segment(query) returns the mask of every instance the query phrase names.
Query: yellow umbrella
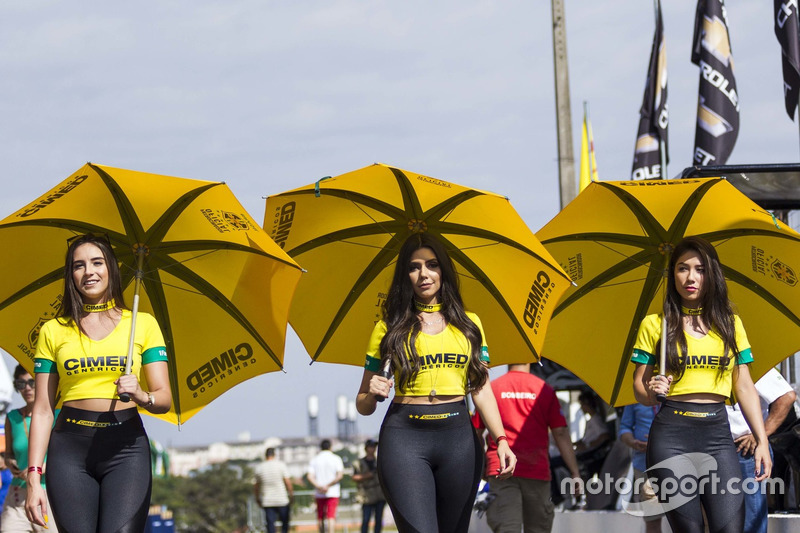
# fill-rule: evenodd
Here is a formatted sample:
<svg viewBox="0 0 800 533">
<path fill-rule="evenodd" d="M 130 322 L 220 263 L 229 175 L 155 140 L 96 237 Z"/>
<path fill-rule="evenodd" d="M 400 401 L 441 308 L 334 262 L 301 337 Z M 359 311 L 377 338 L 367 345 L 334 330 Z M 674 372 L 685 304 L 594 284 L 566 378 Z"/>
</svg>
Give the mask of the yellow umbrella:
<svg viewBox="0 0 800 533">
<path fill-rule="evenodd" d="M 796 280 L 800 262 L 800 235 L 777 220 L 721 178 L 593 182 L 536 234 L 578 285 L 563 296 L 554 313 L 542 355 L 574 372 L 612 405 L 633 404 L 631 354 L 636 334 L 643 316 L 662 311 L 665 285 L 664 275 L 670 251 L 684 236 L 697 235 L 712 243 L 719 254 L 736 312 L 741 316 L 756 358 L 751 370 L 755 379 L 800 347 L 800 287 Z"/>
<path fill-rule="evenodd" d="M 553 306 L 570 281 L 534 236 L 505 197 L 380 164 L 374 165 L 333 178 L 325 178 L 313 184 L 267 198 L 264 227 L 287 253 L 308 269 L 297 288 L 289 320 L 313 360 L 363 366 L 367 340 L 375 322 L 381 318 L 381 305 L 386 296 L 400 245 L 415 232 L 428 232 L 438 237 L 446 246 L 458 270 L 465 306 L 480 315 L 488 340 L 493 364 L 537 360 Z"/>
<path fill-rule="evenodd" d="M 67 238 L 86 233 L 107 234 L 120 262 L 127 305 L 134 303 L 134 280 L 139 270 L 141 279 L 141 309 L 154 314 L 166 338 L 173 398 L 173 411 L 159 417 L 174 423 L 185 422 L 213 399 L 244 380 L 266 372 L 281 369 L 290 300 L 302 271 L 251 218 L 224 183 L 184 179 L 87 164 L 47 193 L 0 222 L 0 245 L 5 253 L 0 265 L 0 345 L 30 371 L 34 368 L 32 358 L 40 326 L 56 314 L 60 306 Z"/>
</svg>

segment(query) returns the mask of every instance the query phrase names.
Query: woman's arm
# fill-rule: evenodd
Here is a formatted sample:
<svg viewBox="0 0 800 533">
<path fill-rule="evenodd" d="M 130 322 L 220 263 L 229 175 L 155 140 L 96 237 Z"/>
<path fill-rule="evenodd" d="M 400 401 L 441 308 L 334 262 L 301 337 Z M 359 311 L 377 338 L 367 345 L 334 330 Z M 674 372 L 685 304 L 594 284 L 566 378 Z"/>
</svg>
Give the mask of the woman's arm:
<svg viewBox="0 0 800 533">
<path fill-rule="evenodd" d="M 135 374 L 124 374 L 115 381 L 118 395 L 124 393 L 128 393 L 136 404 L 154 414 L 160 414 L 168 412 L 171 406 L 172 398 L 168 372 L 167 361 L 157 361 L 143 365 L 143 372 L 149 389 L 149 393 L 141 388 L 139 380 Z M 150 406 L 150 395 L 152 395 L 153 402 Z"/>
<path fill-rule="evenodd" d="M 41 475 L 53 425 L 54 413 L 59 381 L 58 374 L 54 373 L 35 373 L 36 393 L 33 407 L 29 437 L 27 484 L 26 513 L 29 520 L 33 523 L 43 527 L 46 527 L 48 510 L 44 491 L 41 485 Z M 39 471 L 30 472 L 30 468 L 39 467 Z"/>
<path fill-rule="evenodd" d="M 770 476 L 772 464 L 758 393 L 755 388 L 749 370 L 749 366 L 745 364 L 735 365 L 733 372 L 733 389 L 744 416 L 758 445 L 754 453 L 755 467 L 754 475 L 756 480 L 760 481 Z"/>
<path fill-rule="evenodd" d="M 357 411 L 362 415 L 366 416 L 370 415 L 377 409 L 377 397 L 388 398 L 392 385 L 392 379 L 386 378 L 374 372 L 365 369 L 362 377 L 362 381 L 357 396 L 356 403 Z"/>
<path fill-rule="evenodd" d="M 479 414 L 490 435 L 497 444 L 497 453 L 500 465 L 500 471 L 496 474 L 498 478 L 503 479 L 512 476 L 517 460 L 515 455 L 511 450 L 506 439 L 498 440 L 498 437 L 506 435 L 497 405 L 495 397 L 488 380 L 482 388 L 472 392 L 472 399 Z"/>
<path fill-rule="evenodd" d="M 636 363 L 633 380 L 634 395 L 638 403 L 647 406 L 658 405 L 657 394 L 663 394 L 666 396 L 669 392 L 670 384 L 673 378 L 660 375 L 653 375 L 653 365 L 647 365 L 640 363 Z"/>
</svg>

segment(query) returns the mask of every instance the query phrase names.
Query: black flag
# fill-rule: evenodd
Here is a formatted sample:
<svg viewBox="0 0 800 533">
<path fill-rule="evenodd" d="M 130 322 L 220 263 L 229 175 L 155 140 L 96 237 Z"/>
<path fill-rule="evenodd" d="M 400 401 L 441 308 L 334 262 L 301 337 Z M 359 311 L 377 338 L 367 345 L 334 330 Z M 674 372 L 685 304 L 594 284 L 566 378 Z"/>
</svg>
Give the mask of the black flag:
<svg viewBox="0 0 800 533">
<path fill-rule="evenodd" d="M 695 164 L 703 165 L 720 165 L 725 164 L 736 143 L 739 127 L 739 102 L 735 79 L 725 5 L 723 0 L 699 0 L 696 14 L 692 56 L 692 62 L 700 67 L 699 93 L 694 155 L 693 159 Z"/>
<path fill-rule="evenodd" d="M 775 0 L 775 33 L 782 50 L 782 63 L 785 103 L 787 113 L 792 120 L 800 95 L 800 38 L 798 34 L 798 7 L 797 0 Z"/>
<path fill-rule="evenodd" d="M 668 152 L 668 125 L 669 121 L 667 99 L 667 60 L 660 0 L 657 4 L 655 32 L 650 57 L 647 77 L 643 100 L 640 112 L 640 119 L 633 161 L 632 179 L 656 178 L 661 179 L 665 178 L 664 173 L 665 163 L 669 161 Z M 661 161 L 661 145 L 663 141 L 666 162 Z"/>
</svg>

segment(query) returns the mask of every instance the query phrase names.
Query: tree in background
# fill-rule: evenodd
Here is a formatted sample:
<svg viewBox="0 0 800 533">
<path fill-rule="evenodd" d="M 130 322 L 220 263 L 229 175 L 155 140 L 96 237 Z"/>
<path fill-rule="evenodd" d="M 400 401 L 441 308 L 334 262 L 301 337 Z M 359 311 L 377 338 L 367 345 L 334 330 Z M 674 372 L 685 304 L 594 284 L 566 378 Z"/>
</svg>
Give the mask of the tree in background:
<svg viewBox="0 0 800 533">
<path fill-rule="evenodd" d="M 249 467 L 232 463 L 222 463 L 198 472 L 194 472 L 190 477 L 179 477 L 157 478 L 153 479 L 153 491 L 151 499 L 152 504 L 165 505 L 172 510 L 177 530 L 192 533 L 227 533 L 243 529 L 247 523 L 247 500 L 252 494 L 252 472 Z"/>
</svg>

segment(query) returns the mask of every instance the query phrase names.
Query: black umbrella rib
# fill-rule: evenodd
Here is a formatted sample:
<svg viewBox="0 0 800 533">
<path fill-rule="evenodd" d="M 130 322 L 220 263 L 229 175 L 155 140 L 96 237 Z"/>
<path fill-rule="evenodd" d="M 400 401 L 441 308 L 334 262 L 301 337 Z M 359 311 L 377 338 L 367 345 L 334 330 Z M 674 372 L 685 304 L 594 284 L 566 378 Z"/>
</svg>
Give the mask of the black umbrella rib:
<svg viewBox="0 0 800 533">
<path fill-rule="evenodd" d="M 206 297 L 209 301 L 213 302 L 241 325 L 243 329 L 255 338 L 260 346 L 265 350 L 278 367 L 282 369 L 283 365 L 272 349 L 234 304 L 212 285 L 183 264 L 163 256 L 158 260 L 158 270 L 167 271 L 171 275 L 176 277 L 192 287 L 200 294 Z M 157 291 L 160 298 L 165 299 L 162 287 L 163 283 L 155 271 L 154 276 L 145 280 L 146 286 Z M 148 290 L 148 296 L 152 293 Z"/>
<path fill-rule="evenodd" d="M 584 232 L 559 236 L 547 239 L 541 241 L 543 245 L 554 244 L 552 243 L 583 241 L 597 243 L 610 243 L 619 244 L 646 249 L 654 246 L 653 239 L 648 236 L 642 236 L 601 232 Z"/>
<path fill-rule="evenodd" d="M 726 279 L 735 283 L 752 292 L 771 306 L 796 325 L 800 326 L 800 318 L 796 315 L 777 298 L 761 285 L 751 278 L 724 264 L 722 266 Z"/>
<path fill-rule="evenodd" d="M 473 189 L 469 189 L 448 198 L 435 206 L 424 212 L 422 216 L 425 221 L 439 221 L 439 223 L 444 223 L 447 216 L 456 209 L 460 205 L 473 198 L 481 196 L 485 196 L 485 193 Z"/>
<path fill-rule="evenodd" d="M 15 303 L 32 294 L 42 287 L 63 279 L 64 273 L 64 267 L 59 267 L 44 275 L 32 282 L 27 284 L 24 288 L 11 295 L 0 303 L 0 311 Z"/>
<path fill-rule="evenodd" d="M 390 239 L 396 234 L 407 229 L 407 221 L 394 220 L 379 225 L 373 224 L 368 224 L 360 226 L 347 228 L 316 237 L 287 251 L 288 255 L 294 258 L 322 246 L 335 242 L 344 242 L 350 239 L 365 236 L 376 235 L 385 235 Z"/>
<path fill-rule="evenodd" d="M 312 357 L 313 360 L 316 361 L 336 331 L 354 303 L 358 300 L 362 293 L 383 270 L 385 267 L 393 262 L 398 253 L 398 248 L 384 248 L 374 257 L 368 266 L 364 269 L 339 308 L 330 325 L 325 333 Z"/>
<path fill-rule="evenodd" d="M 178 253 L 197 252 L 215 253 L 222 251 L 237 251 L 267 257 L 297 269 L 301 269 L 296 263 L 262 250 L 242 244 L 224 241 L 206 240 L 199 240 L 193 241 L 181 241 L 161 242 L 155 245 L 150 245 L 150 253 L 159 256 L 165 256 Z M 184 263 L 192 259 L 180 261 Z"/>
<path fill-rule="evenodd" d="M 375 210 L 384 214 L 390 218 L 399 220 L 405 218 L 405 212 L 389 203 L 378 200 L 370 196 L 361 193 L 340 189 L 324 188 L 319 196 L 330 196 L 349 200 L 356 205 L 360 205 Z M 303 189 L 303 190 L 284 193 L 271 197 L 277 199 L 289 198 L 293 196 L 304 196 L 315 195 L 314 189 Z"/>
<path fill-rule="evenodd" d="M 796 242 L 800 242 L 800 237 L 786 233 L 779 233 L 770 229 L 748 228 L 738 228 L 734 229 L 729 229 L 699 234 L 699 236 L 712 243 L 716 243 L 722 241 L 744 236 L 762 236 L 771 238 L 788 240 Z"/>
<path fill-rule="evenodd" d="M 644 266 L 648 266 L 648 278 L 653 271 L 652 264 L 658 252 L 644 250 L 634 255 L 628 257 L 597 275 L 584 284 L 578 286 L 570 296 L 561 300 L 554 311 L 553 316 L 554 317 L 571 305 L 590 292 L 603 286 L 622 275 L 636 268 Z M 657 275 L 661 275 L 660 269 Z"/>
<path fill-rule="evenodd" d="M 409 179 L 405 173 L 394 167 L 387 167 L 394 175 L 402 195 L 404 206 L 404 212 L 406 217 L 411 218 L 423 219 L 424 213 L 415 190 Z"/>
<path fill-rule="evenodd" d="M 619 187 L 603 182 L 595 182 L 619 198 L 619 200 L 625 204 L 639 222 L 646 234 L 653 238 L 657 239 L 661 242 L 666 242 L 667 238 L 667 231 L 638 199 L 626 191 Z"/>
<path fill-rule="evenodd" d="M 166 234 L 178 218 L 192 202 L 209 190 L 224 184 L 219 182 L 215 182 L 201 186 L 187 192 L 172 203 L 169 207 L 147 231 L 145 243 L 156 243 L 161 242 Z"/>
<path fill-rule="evenodd" d="M 454 246 L 452 242 L 443 237 L 442 238 L 450 248 L 452 258 L 465 267 L 477 281 L 479 281 L 500 306 L 522 338 L 534 356 L 537 362 L 540 360 L 541 356 L 533 346 L 515 315 L 514 311 L 510 307 L 498 289 L 476 264 L 463 252 Z"/>
<path fill-rule="evenodd" d="M 668 229 L 668 234 L 671 238 L 671 242 L 676 243 L 685 236 L 685 232 L 699 204 L 711 188 L 722 181 L 718 179 L 704 183 L 693 191 L 680 210 Z"/>
<path fill-rule="evenodd" d="M 121 216 L 121 220 L 127 237 L 135 240 L 132 242 L 144 242 L 145 231 L 130 201 L 119 186 L 115 179 L 96 165 L 89 163 L 89 165 L 98 175 L 104 183 L 114 199 L 117 209 Z"/>
<path fill-rule="evenodd" d="M 633 346 L 635 342 L 641 322 L 644 318 L 663 278 L 660 272 L 650 270 L 646 280 L 630 324 L 628 328 L 628 332 L 618 366 L 614 386 L 612 391 L 610 404 L 614 406 L 619 395 L 622 384 L 628 368 L 633 351 Z M 664 368 L 660 370 L 664 373 Z"/>
</svg>

